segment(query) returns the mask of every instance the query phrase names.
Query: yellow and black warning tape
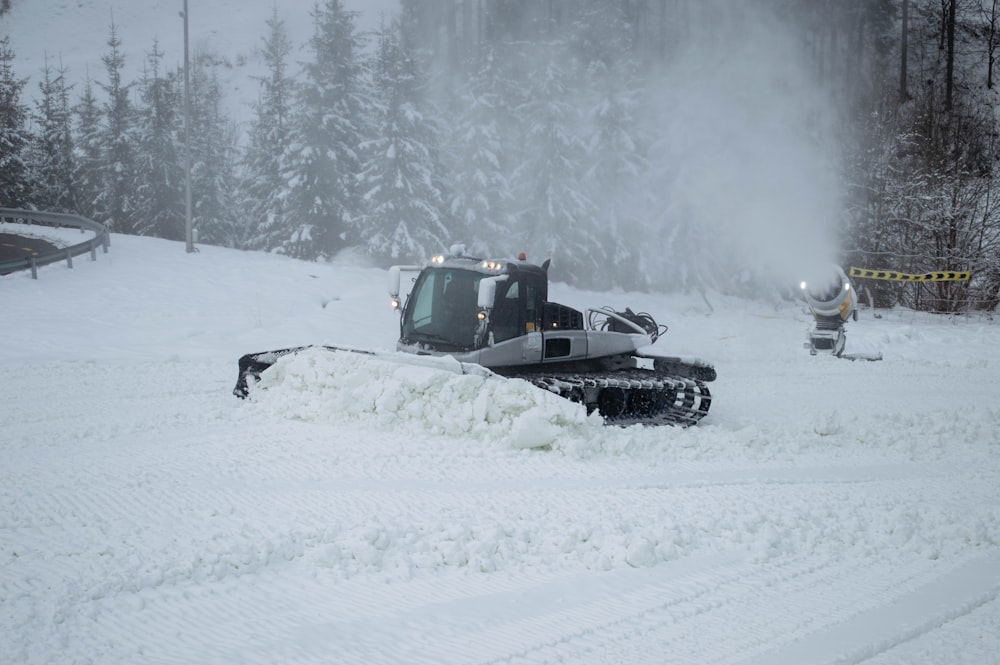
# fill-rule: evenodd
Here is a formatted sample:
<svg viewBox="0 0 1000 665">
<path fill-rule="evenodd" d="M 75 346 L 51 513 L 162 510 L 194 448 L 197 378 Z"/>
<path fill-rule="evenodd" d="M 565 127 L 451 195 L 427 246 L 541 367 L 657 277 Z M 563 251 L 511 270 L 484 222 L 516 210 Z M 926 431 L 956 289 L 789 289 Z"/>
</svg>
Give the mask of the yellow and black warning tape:
<svg viewBox="0 0 1000 665">
<path fill-rule="evenodd" d="M 931 272 L 920 274 L 912 274 L 886 270 L 875 270 L 850 267 L 849 276 L 865 279 L 913 282 L 938 281 L 969 281 L 971 272 L 945 271 Z"/>
</svg>

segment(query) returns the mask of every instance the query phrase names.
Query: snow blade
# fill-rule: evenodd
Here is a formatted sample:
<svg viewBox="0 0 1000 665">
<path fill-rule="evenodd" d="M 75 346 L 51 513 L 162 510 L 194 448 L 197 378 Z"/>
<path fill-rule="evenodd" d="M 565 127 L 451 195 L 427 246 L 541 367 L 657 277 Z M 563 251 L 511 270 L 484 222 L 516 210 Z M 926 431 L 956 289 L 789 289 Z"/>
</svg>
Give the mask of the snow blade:
<svg viewBox="0 0 1000 665">
<path fill-rule="evenodd" d="M 307 346 L 296 347 L 278 350 L 246 354 L 241 357 L 238 362 L 238 377 L 233 394 L 242 399 L 247 397 L 249 392 L 249 377 L 259 381 L 261 373 L 273 365 L 280 357 L 298 352 L 311 347 Z"/>
</svg>

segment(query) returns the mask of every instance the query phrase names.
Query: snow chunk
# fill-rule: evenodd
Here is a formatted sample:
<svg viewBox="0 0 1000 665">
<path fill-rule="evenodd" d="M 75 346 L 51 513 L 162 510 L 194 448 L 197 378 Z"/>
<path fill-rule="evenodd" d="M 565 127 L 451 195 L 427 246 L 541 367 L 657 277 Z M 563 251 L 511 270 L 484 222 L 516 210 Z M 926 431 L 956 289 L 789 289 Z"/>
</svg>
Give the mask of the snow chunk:
<svg viewBox="0 0 1000 665">
<path fill-rule="evenodd" d="M 813 423 L 813 429 L 815 433 L 821 436 L 829 436 L 837 434 L 841 432 L 843 428 L 840 415 L 838 411 L 834 411 L 820 414 L 815 417 Z"/>
<path fill-rule="evenodd" d="M 660 559 L 656 551 L 655 544 L 645 537 L 639 536 L 629 544 L 626 555 L 626 562 L 633 567 L 651 567 L 657 564 Z"/>
<path fill-rule="evenodd" d="M 261 381 L 250 389 L 252 398 L 264 408 L 278 412 L 288 418 L 316 422 L 334 422 L 342 420 L 367 420 L 382 429 L 414 426 L 428 433 L 475 438 L 484 441 L 502 441 L 516 448 L 552 447 L 602 425 L 587 417 L 583 407 L 517 379 L 505 379 L 477 366 L 460 363 L 449 357 L 439 358 L 421 357 L 404 354 L 371 354 L 311 348 L 282 357 L 261 374 Z"/>
</svg>

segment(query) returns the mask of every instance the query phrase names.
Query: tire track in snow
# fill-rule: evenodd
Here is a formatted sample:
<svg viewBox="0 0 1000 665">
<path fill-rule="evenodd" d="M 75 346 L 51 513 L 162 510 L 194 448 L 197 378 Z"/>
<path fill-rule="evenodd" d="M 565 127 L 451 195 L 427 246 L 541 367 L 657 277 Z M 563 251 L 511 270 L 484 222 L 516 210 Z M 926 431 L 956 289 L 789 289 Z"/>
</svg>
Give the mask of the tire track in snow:
<svg viewBox="0 0 1000 665">
<path fill-rule="evenodd" d="M 699 561 L 689 560 L 647 571 L 627 569 L 601 575 L 596 588 L 586 573 L 552 575 L 528 571 L 517 575 L 449 575 L 447 580 L 424 578 L 384 585 L 372 584 L 372 580 L 342 581 L 320 575 L 309 584 L 289 584 L 286 577 L 241 578 L 192 587 L 169 588 L 144 594 L 125 612 L 122 603 L 98 601 L 91 620 L 73 625 L 71 638 L 88 644 L 94 635 L 113 635 L 120 640 L 113 652 L 120 663 L 139 652 L 144 642 L 161 647 L 156 651 L 146 651 L 143 657 L 159 662 L 322 663 L 335 662 L 346 665 L 475 663 L 486 654 L 503 655 L 551 638 L 550 630 L 573 631 L 575 621 L 598 625 L 637 612 L 634 603 L 662 602 L 649 587 L 650 578 L 667 582 L 678 597 L 694 597 L 737 578 L 744 565 L 738 556 L 724 555 Z M 101 645 L 94 643 L 87 652 L 100 654 Z M 608 594 L 618 596 L 617 602 L 607 603 Z M 573 610 L 565 610 L 567 602 L 575 603 Z"/>
<path fill-rule="evenodd" d="M 891 648 L 863 661 L 867 665 L 911 665 L 915 663 L 929 663 L 946 662 L 950 665 L 1000 665 L 1000 653 L 997 648 L 997 628 L 1000 624 L 1000 598 L 994 596 L 992 600 L 935 628 L 895 645 Z M 942 657 L 942 645 L 956 645 L 947 651 L 947 657 Z"/>
<path fill-rule="evenodd" d="M 945 573 L 882 600 L 878 605 L 865 609 L 842 621 L 822 626 L 792 643 L 747 661 L 756 665 L 794 664 L 804 662 L 850 664 L 862 662 L 936 629 L 990 602 L 995 602 L 1000 594 L 1000 553 L 992 552 L 971 559 Z M 815 654 L 831 654 L 819 662 Z"/>
<path fill-rule="evenodd" d="M 915 561 L 899 566 L 870 568 L 859 564 L 807 559 L 771 563 L 742 569 L 750 583 L 737 579 L 716 586 L 705 594 L 658 605 L 647 605 L 645 611 L 634 594 L 612 599 L 625 605 L 617 620 L 581 631 L 578 627 L 589 625 L 582 616 L 565 616 L 565 624 L 576 630 L 560 632 L 556 621 L 528 617 L 533 625 L 548 624 L 547 639 L 535 648 L 523 648 L 510 657 L 487 661 L 492 663 L 521 664 L 551 662 L 599 663 L 717 663 L 757 665 L 816 663 L 858 663 L 997 599 L 1000 588 L 1000 554 L 991 553 L 942 571 L 930 561 Z M 647 590 L 669 599 L 675 585 L 652 584 Z M 632 644 L 660 644 L 663 650 L 655 653 L 636 651 Z M 726 640 L 706 643 L 697 636 L 725 634 Z M 816 654 L 825 654 L 827 658 L 817 661 Z"/>
<path fill-rule="evenodd" d="M 755 562 L 738 553 L 689 557 L 645 569 L 620 569 L 606 572 L 506 575 L 449 575 L 447 579 L 418 579 L 379 586 L 370 580 L 340 581 L 320 576 L 307 585 L 290 583 L 286 576 L 228 580 L 192 588 L 174 587 L 144 599 L 134 612 L 123 613 L 121 603 L 109 604 L 109 613 L 95 612 L 96 622 L 87 629 L 107 636 L 109 623 L 116 626 L 125 645 L 141 645 L 134 631 L 151 630 L 175 636 L 173 640 L 149 640 L 164 650 L 144 654 L 159 662 L 331 662 L 372 665 L 406 662 L 413 665 L 573 663 L 790 663 L 815 662 L 815 653 L 829 654 L 828 662 L 856 663 L 996 598 L 1000 555 L 988 555 L 943 570 L 932 560 L 908 560 L 897 565 L 865 566 L 863 562 L 810 557 Z M 991 573 L 993 581 L 985 587 L 974 582 Z M 724 633 L 726 640 L 701 639 Z M 119 656 L 135 651 L 127 648 L 116 651 Z M 650 643 L 663 647 L 649 653 Z"/>
<path fill-rule="evenodd" d="M 772 638 L 774 627 L 755 625 L 754 605 L 774 603 L 774 594 L 779 593 L 784 597 L 807 590 L 827 588 L 826 583 L 854 570 L 854 566 L 817 559 L 787 558 L 761 564 L 746 562 L 734 569 L 732 576 L 717 577 L 709 570 L 695 571 L 690 578 L 655 580 L 636 593 L 614 595 L 612 604 L 621 607 L 614 621 L 585 623 L 570 615 L 562 621 L 575 628 L 571 633 L 550 630 L 546 639 L 531 649 L 488 661 L 494 663 L 522 664 L 557 661 L 591 663 L 616 662 L 640 664 L 669 662 L 702 664 L 725 662 L 734 655 L 758 648 L 759 642 Z M 662 645 L 663 651 L 652 653 L 635 649 L 635 643 Z M 727 634 L 725 643 L 707 643 L 699 636 Z M 693 584 L 702 583 L 701 592 L 693 594 L 677 593 Z"/>
</svg>

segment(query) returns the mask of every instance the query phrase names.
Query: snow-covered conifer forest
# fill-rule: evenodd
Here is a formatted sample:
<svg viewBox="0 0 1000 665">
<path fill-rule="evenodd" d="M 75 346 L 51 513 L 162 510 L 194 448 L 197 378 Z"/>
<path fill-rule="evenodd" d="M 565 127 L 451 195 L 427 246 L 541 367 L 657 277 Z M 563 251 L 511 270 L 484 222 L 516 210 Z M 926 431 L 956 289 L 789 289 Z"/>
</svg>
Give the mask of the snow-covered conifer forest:
<svg viewBox="0 0 1000 665">
<path fill-rule="evenodd" d="M 692 292 L 706 288 L 734 294 L 786 288 L 807 267 L 822 262 L 914 272 L 972 270 L 972 281 L 915 287 L 886 282 L 872 286 L 875 303 L 944 311 L 994 308 L 1000 296 L 1000 210 L 994 57 L 1000 41 L 995 0 L 748 0 L 570 0 L 402 1 L 375 17 L 340 0 L 275 5 L 253 30 L 241 32 L 239 53 L 219 50 L 235 39 L 196 39 L 191 57 L 190 147 L 194 225 L 200 242 L 322 260 L 351 247 L 382 263 L 418 260 L 458 240 L 481 252 L 552 257 L 554 277 L 580 286 Z M 59 43 L 46 44 L 42 66 L 23 67 L 15 44 L 24 27 L 60 3 L 5 0 L 0 19 L 0 206 L 75 212 L 108 224 L 114 232 L 180 239 L 185 231 L 183 54 L 137 38 L 108 11 L 103 34 L 87 31 L 94 59 L 63 59 Z M 234 72 L 252 72 L 252 95 L 233 94 Z"/>
</svg>

